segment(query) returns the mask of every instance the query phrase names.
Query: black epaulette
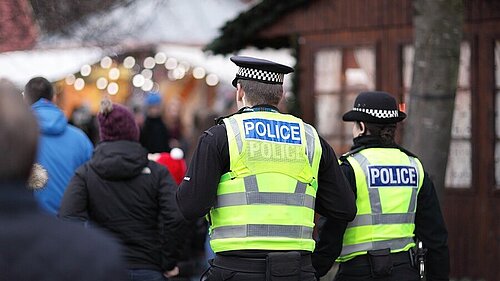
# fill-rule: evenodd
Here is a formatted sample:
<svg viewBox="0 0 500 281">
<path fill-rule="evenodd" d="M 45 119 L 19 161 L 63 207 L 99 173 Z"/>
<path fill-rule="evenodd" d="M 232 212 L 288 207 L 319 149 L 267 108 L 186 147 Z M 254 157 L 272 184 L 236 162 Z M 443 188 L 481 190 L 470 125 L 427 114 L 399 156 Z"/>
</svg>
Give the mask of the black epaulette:
<svg viewBox="0 0 500 281">
<path fill-rule="evenodd" d="M 207 134 L 210 136 L 214 136 L 214 135 L 210 130 L 211 128 L 208 129 L 203 132 Z"/>
<path fill-rule="evenodd" d="M 223 120 L 232 116 L 236 114 L 238 114 L 238 112 L 234 113 L 233 113 L 229 115 L 224 116 L 217 118 L 216 119 L 216 125 L 220 125 L 224 124 L 223 121 Z"/>
<path fill-rule="evenodd" d="M 346 161 L 347 158 L 352 155 L 357 153 L 362 150 L 368 148 L 367 146 L 361 146 L 359 147 L 358 147 L 352 150 L 347 152 L 348 153 L 344 153 L 339 159 L 343 162 Z"/>
<path fill-rule="evenodd" d="M 245 110 L 249 109 L 246 107 L 243 108 L 234 113 L 224 116 L 214 119 L 216 120 L 216 125 L 224 124 L 223 123 L 223 119 L 231 117 L 231 116 L 245 112 L 246 112 Z"/>
<path fill-rule="evenodd" d="M 216 118 L 215 119 L 215 123 L 216 125 L 220 125 L 223 124 L 223 119 L 230 117 L 232 115 L 227 115 L 229 116 L 224 116 Z"/>
<path fill-rule="evenodd" d="M 352 155 L 355 154 L 364 149 L 373 148 L 378 148 L 376 147 L 383 148 L 385 147 L 376 146 L 368 145 L 366 146 L 361 146 L 354 149 L 344 154 L 338 159 L 342 161 L 342 162 L 346 161 L 347 158 Z M 409 156 L 413 157 L 418 158 L 416 155 L 409 151 L 404 148 L 401 147 L 397 145 L 394 147 L 392 147 L 398 149 Z"/>
<path fill-rule="evenodd" d="M 401 151 L 409 156 L 413 157 L 418 158 L 415 154 L 407 150 L 406 149 L 399 146 L 397 148 Z"/>
</svg>

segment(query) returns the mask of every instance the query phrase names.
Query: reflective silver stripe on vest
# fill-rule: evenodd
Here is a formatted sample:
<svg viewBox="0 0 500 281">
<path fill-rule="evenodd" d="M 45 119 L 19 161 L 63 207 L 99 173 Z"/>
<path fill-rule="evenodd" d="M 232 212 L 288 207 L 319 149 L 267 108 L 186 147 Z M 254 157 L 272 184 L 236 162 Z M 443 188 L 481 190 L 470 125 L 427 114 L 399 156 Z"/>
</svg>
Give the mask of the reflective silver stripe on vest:
<svg viewBox="0 0 500 281">
<path fill-rule="evenodd" d="M 412 190 L 410 202 L 408 210 L 408 213 L 415 213 L 416 211 L 417 196 L 419 184 L 420 184 L 420 175 L 421 174 L 417 173 L 417 186 L 412 188 Z M 419 167 L 414 157 L 409 157 L 409 159 L 412 165 L 416 167 L 417 167 L 417 171 L 419 171 L 418 167 Z"/>
<path fill-rule="evenodd" d="M 315 199 L 313 196 L 306 194 L 306 190 L 307 184 L 298 181 L 294 193 L 272 192 L 258 192 L 258 186 L 257 179 L 255 175 L 244 177 L 245 192 L 231 193 L 218 195 L 217 198 L 216 208 L 232 206 L 260 204 L 276 204 L 294 206 L 303 206 L 309 208 L 314 209 Z"/>
<path fill-rule="evenodd" d="M 214 239 L 235 238 L 256 237 L 283 237 L 303 239 L 311 239 L 313 231 L 313 228 L 304 226 L 286 225 L 267 225 L 253 224 L 251 225 L 223 226 L 212 229 L 211 238 Z"/>
<path fill-rule="evenodd" d="M 314 209 L 314 202 L 315 198 L 313 196 L 306 194 L 285 193 L 277 192 L 250 192 L 248 193 L 242 192 L 238 193 L 234 193 L 219 195 L 217 198 L 217 203 L 216 208 L 232 206 L 244 205 L 261 204 L 284 205 L 293 206 L 303 206 L 309 208 Z"/>
<path fill-rule="evenodd" d="M 301 194 L 306 193 L 307 185 L 308 184 L 298 181 L 297 180 L 297 184 L 295 189 L 295 193 L 297 193 Z"/>
<path fill-rule="evenodd" d="M 381 224 L 410 224 L 414 223 L 415 215 L 414 213 L 392 213 L 388 214 L 371 214 L 357 215 L 355 219 L 351 222 L 349 224 L 350 227 Z"/>
<path fill-rule="evenodd" d="M 378 214 L 382 213 L 381 200 L 380 201 L 379 189 L 377 188 L 368 188 L 371 210 L 371 214 Z M 356 153 L 353 157 L 360 165 L 366 176 L 367 174 L 367 168 L 370 163 L 367 158 L 360 153 Z"/>
<path fill-rule="evenodd" d="M 252 175 L 244 178 L 245 191 L 248 192 L 258 192 L 258 186 L 257 179 L 256 175 Z"/>
<path fill-rule="evenodd" d="M 363 243 L 359 244 L 349 245 L 344 245 L 342 249 L 341 256 L 344 256 L 356 252 L 368 251 L 374 249 L 382 249 L 389 248 L 393 250 L 401 249 L 405 247 L 409 244 L 414 242 L 413 238 L 407 237 L 402 238 L 380 241 L 376 241 Z"/>
<path fill-rule="evenodd" d="M 237 122 L 234 118 L 228 118 L 228 120 L 233 131 L 235 136 L 236 144 L 237 142 L 238 152 L 240 153 L 242 152 L 242 148 L 243 144 L 239 128 Z"/>
<path fill-rule="evenodd" d="M 313 127 L 308 124 L 304 123 L 306 139 L 307 147 L 307 155 L 309 160 L 309 164 L 312 165 L 314 157 L 315 147 L 315 138 L 314 134 Z"/>
</svg>

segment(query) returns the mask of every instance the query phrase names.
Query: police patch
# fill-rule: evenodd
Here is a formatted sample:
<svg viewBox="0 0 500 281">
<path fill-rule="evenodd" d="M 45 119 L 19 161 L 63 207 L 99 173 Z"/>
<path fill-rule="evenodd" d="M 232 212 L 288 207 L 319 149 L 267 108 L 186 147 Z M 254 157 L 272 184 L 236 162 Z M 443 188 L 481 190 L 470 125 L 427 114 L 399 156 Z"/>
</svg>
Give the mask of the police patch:
<svg viewBox="0 0 500 281">
<path fill-rule="evenodd" d="M 301 137 L 300 124 L 295 122 L 289 122 L 265 119 L 257 118 L 243 120 L 244 131 L 245 133 L 245 138 L 249 139 L 253 139 L 269 141 L 273 142 L 295 144 L 301 144 Z"/>
<path fill-rule="evenodd" d="M 418 187 L 418 176 L 417 169 L 412 166 L 368 166 L 369 178 L 368 186 L 371 187 Z"/>
</svg>

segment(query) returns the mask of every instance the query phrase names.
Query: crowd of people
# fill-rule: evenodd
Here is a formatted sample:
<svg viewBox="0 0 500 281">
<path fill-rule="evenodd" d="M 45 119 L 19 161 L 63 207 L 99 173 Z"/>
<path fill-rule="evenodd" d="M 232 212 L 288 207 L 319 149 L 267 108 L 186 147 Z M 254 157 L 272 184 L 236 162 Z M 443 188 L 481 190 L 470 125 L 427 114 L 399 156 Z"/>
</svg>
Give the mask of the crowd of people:
<svg viewBox="0 0 500 281">
<path fill-rule="evenodd" d="M 161 113 L 161 94 L 149 93 L 145 100 L 146 117 L 138 120 L 137 113 L 104 97 L 97 115 L 98 139 L 95 145 L 83 131 L 70 124 L 55 102 L 57 98 L 50 82 L 42 77 L 33 78 L 25 85 L 23 97 L 0 88 L 0 145 L 3 155 L 0 165 L 0 234 L 0 280 L 129 280 L 133 281 L 190 280 L 317 280 L 328 272 L 336 260 L 341 265 L 334 280 L 419 280 L 423 272 L 417 270 L 419 256 L 414 254 L 417 238 L 427 247 L 426 280 L 448 280 L 449 262 L 446 230 L 433 184 L 417 157 L 395 143 L 396 124 L 406 118 L 390 94 L 382 92 L 363 92 L 357 97 L 353 109 L 343 116 L 343 121 L 354 122 L 352 150 L 338 159 L 331 146 L 317 133 L 315 128 L 294 116 L 279 112 L 278 105 L 283 97 L 283 76 L 294 71 L 290 67 L 267 60 L 245 57 L 230 58 L 239 68 L 233 83 L 238 112 L 218 119 L 217 123 L 203 131 L 188 166 L 183 159 L 176 132 L 166 126 Z M 26 186 L 35 165 L 45 171 L 47 179 L 42 188 L 30 189 Z M 214 256 L 207 264 L 199 261 L 210 257 L 203 254 L 207 232 Z M 321 216 L 321 228 L 315 232 L 316 213 Z"/>
</svg>

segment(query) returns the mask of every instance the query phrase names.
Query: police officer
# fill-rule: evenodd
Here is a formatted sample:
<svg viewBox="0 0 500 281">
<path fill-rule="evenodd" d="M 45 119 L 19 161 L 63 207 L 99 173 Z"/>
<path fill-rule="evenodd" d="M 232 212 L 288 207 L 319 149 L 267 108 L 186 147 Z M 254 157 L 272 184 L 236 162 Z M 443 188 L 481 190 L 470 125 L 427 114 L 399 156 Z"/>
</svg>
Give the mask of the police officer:
<svg viewBox="0 0 500 281">
<path fill-rule="evenodd" d="M 218 124 L 205 131 L 201 137 L 185 177 L 177 193 L 177 201 L 180 209 L 187 220 L 206 215 L 210 225 L 211 246 L 216 255 L 205 275 L 207 280 L 316 280 L 311 262 L 311 253 L 316 245 L 312 237 L 315 211 L 331 219 L 332 223 L 345 229 L 347 222 L 353 219 L 356 212 L 354 195 L 340 169 L 333 149 L 320 137 L 312 126 L 291 115 L 279 113 L 277 107 L 283 96 L 283 77 L 294 70 L 290 67 L 267 60 L 238 56 L 230 58 L 239 68 L 233 83 L 236 88 L 236 101 L 239 109 L 237 113 L 218 120 Z"/>
<path fill-rule="evenodd" d="M 341 168 L 356 193 L 358 211 L 355 219 L 349 223 L 343 239 L 343 245 L 339 256 L 336 245 L 332 245 L 330 233 L 335 231 L 335 226 L 327 221 L 323 230 L 314 257 L 314 265 L 321 277 L 331 266 L 336 257 L 340 265 L 335 280 L 420 280 L 416 259 L 410 253 L 415 246 L 415 237 L 421 240 L 427 249 L 426 262 L 427 280 L 448 280 L 449 268 L 449 258 L 447 242 L 447 232 L 433 184 L 417 157 L 399 146 L 393 141 L 397 123 L 405 119 L 406 114 L 398 110 L 396 100 L 386 92 L 362 92 L 356 98 L 353 109 L 343 115 L 343 120 L 355 122 L 353 129 L 354 145 L 351 151 L 341 157 Z"/>
</svg>

